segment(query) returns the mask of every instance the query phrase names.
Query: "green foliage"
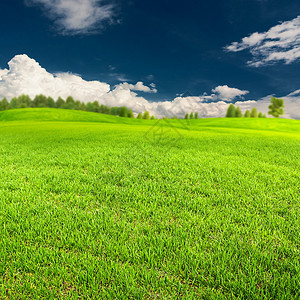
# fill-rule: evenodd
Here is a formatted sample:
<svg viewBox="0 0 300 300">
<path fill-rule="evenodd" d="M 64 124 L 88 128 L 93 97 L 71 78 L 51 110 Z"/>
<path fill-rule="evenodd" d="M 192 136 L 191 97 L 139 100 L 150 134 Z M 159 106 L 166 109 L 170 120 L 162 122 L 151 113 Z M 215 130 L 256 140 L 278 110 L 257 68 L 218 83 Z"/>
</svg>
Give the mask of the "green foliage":
<svg viewBox="0 0 300 300">
<path fill-rule="evenodd" d="M 56 106 L 56 104 L 53 98 L 52 97 L 48 97 L 47 100 L 47 107 L 51 108 L 55 108 Z"/>
<path fill-rule="evenodd" d="M 65 105 L 65 101 L 60 97 L 59 97 L 56 102 L 56 108 L 63 108 Z"/>
<path fill-rule="evenodd" d="M 86 108 L 85 103 L 83 103 L 78 100 L 75 101 L 75 105 L 74 109 L 77 110 L 86 110 Z"/>
<path fill-rule="evenodd" d="M 198 112 L 196 112 L 194 118 L 194 119 L 198 119 Z"/>
<path fill-rule="evenodd" d="M 106 114 L 110 114 L 111 112 L 111 108 L 108 106 L 101 104 L 99 110 L 100 113 Z"/>
<path fill-rule="evenodd" d="M 275 299 L 298 299 L 299 255 L 299 221 L 300 162 L 299 158 L 300 122 L 295 120 L 275 119 L 202 119 L 198 122 L 191 122 L 188 132 L 177 119 L 162 123 L 164 137 L 153 141 L 153 122 L 72 110 L 31 108 L 0 112 L 0 169 L 1 173 L 0 196 L 1 201 L 0 220 L 0 299 Z"/>
<path fill-rule="evenodd" d="M 119 110 L 119 116 L 122 117 L 128 117 L 128 111 L 127 107 L 123 106 L 124 107 L 120 107 Z"/>
<path fill-rule="evenodd" d="M 118 116 L 125 117 L 134 118 L 132 110 L 129 111 L 126 106 L 120 107 L 110 107 L 102 104 L 100 105 L 98 101 L 90 102 L 86 104 L 77 100 L 75 101 L 72 96 L 67 97 L 66 101 L 60 97 L 55 102 L 53 98 L 41 94 L 36 96 L 33 100 L 27 95 L 20 95 L 22 96 L 12 98 L 10 102 L 5 98 L 0 101 L 0 110 L 15 109 L 34 107 L 45 108 L 47 107 L 51 108 L 55 108 L 86 111 L 106 114 L 110 114 Z"/>
<path fill-rule="evenodd" d="M 95 104 L 91 102 L 88 102 L 86 105 L 86 111 L 93 112 L 97 112 L 97 107 L 95 107 Z"/>
<path fill-rule="evenodd" d="M 127 114 L 128 118 L 134 118 L 134 115 L 132 110 L 130 110 L 132 109 L 128 110 L 128 116 Z"/>
<path fill-rule="evenodd" d="M 65 109 L 74 109 L 76 108 L 76 104 L 74 99 L 72 98 L 74 97 L 68 96 L 65 102 L 65 105 L 62 107 Z M 95 111 L 96 113 L 97 111 L 97 107 Z M 97 101 L 98 107 L 99 105 Z"/>
<path fill-rule="evenodd" d="M 252 108 L 250 115 L 251 118 L 257 118 L 258 117 L 258 113 L 257 108 Z"/>
<path fill-rule="evenodd" d="M 232 118 L 236 117 L 236 109 L 234 105 L 232 104 L 230 104 L 227 110 L 226 117 L 228 117 Z"/>
<path fill-rule="evenodd" d="M 44 95 L 41 94 L 36 96 L 35 97 L 33 100 L 33 105 L 31 106 L 36 107 L 48 107 L 48 98 Z"/>
<path fill-rule="evenodd" d="M 243 116 L 242 112 L 241 111 L 240 107 L 236 107 L 235 116 L 235 117 L 240 118 L 244 117 Z"/>
<path fill-rule="evenodd" d="M 150 115 L 149 111 L 145 111 L 143 115 L 143 119 L 150 120 Z"/>
<path fill-rule="evenodd" d="M 184 119 L 189 119 L 189 115 L 190 114 L 186 113 Z"/>
<path fill-rule="evenodd" d="M 194 119 L 194 115 L 192 111 L 189 116 L 190 119 Z"/>
<path fill-rule="evenodd" d="M 268 114 L 273 116 L 274 117 L 278 118 L 282 115 L 284 114 L 284 109 L 283 111 L 284 105 L 284 101 L 285 100 L 273 97 L 271 99 L 271 105 L 269 105 L 270 112 L 269 110 Z"/>
<path fill-rule="evenodd" d="M 32 106 L 32 102 L 31 98 L 27 95 L 22 94 L 24 95 L 20 95 L 22 96 L 12 98 L 10 102 L 10 108 L 15 109 L 31 107 Z"/>
<path fill-rule="evenodd" d="M 121 108 L 117 107 L 112 107 L 110 111 L 111 116 L 112 115 L 116 115 L 115 116 L 119 115 L 119 109 Z"/>
<path fill-rule="evenodd" d="M 249 110 L 246 110 L 245 114 L 244 115 L 245 118 L 250 118 L 251 115 Z"/>
<path fill-rule="evenodd" d="M 0 102 L 0 111 L 8 110 L 9 108 L 9 103 L 7 99 L 5 98 L 3 98 Z"/>
<path fill-rule="evenodd" d="M 143 119 L 143 117 L 142 113 L 138 113 L 137 118 L 138 119 Z"/>
<path fill-rule="evenodd" d="M 258 114 L 258 118 L 264 118 L 264 116 L 262 112 L 259 112 Z"/>
<path fill-rule="evenodd" d="M 100 106 L 98 101 L 94 101 L 93 103 L 95 111 L 95 112 L 99 113 L 100 111 Z"/>
<path fill-rule="evenodd" d="M 150 119 L 153 120 L 155 120 L 155 116 L 152 115 Z"/>
</svg>

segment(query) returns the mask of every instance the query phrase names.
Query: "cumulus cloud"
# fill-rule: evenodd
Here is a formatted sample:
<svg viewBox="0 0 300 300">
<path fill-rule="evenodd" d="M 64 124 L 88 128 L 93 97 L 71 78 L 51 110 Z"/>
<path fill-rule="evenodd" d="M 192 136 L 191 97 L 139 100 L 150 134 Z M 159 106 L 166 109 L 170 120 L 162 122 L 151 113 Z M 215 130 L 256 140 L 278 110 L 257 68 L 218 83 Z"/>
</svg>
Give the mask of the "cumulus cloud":
<svg viewBox="0 0 300 300">
<path fill-rule="evenodd" d="M 5 75 L 9 72 L 8 71 L 7 69 L 2 69 L 4 70 L 0 69 L 0 80 L 3 78 L 1 77 Z"/>
<path fill-rule="evenodd" d="M 26 5 L 37 5 L 41 7 L 49 18 L 53 20 L 59 32 L 66 35 L 85 34 L 92 33 L 98 30 L 105 23 L 103 22 L 111 21 L 114 14 L 113 9 L 113 5 L 107 4 L 103 4 L 103 0 L 25 0 Z"/>
<path fill-rule="evenodd" d="M 273 27 L 267 31 L 262 33 L 256 32 L 247 37 L 245 37 L 239 42 L 234 42 L 225 48 L 228 51 L 233 52 L 237 52 L 249 49 L 254 59 L 248 62 L 249 65 L 257 67 L 268 64 L 274 63 L 279 61 L 283 61 L 287 64 L 294 62 L 300 58 L 300 15 L 293 20 L 287 21 Z"/>
<path fill-rule="evenodd" d="M 48 72 L 43 68 L 35 60 L 30 58 L 26 55 L 17 55 L 8 63 L 9 67 L 9 70 L 0 70 L 1 77 L 0 84 L 0 96 L 10 99 L 15 96 L 26 94 L 32 97 L 38 94 L 43 94 L 56 98 L 60 96 L 64 98 L 70 95 L 83 101 L 89 101 L 97 99 L 110 90 L 110 86 L 108 84 L 97 81 L 85 81 L 80 76 L 67 73 L 61 73 L 54 75 Z"/>
<path fill-rule="evenodd" d="M 147 93 L 157 93 L 157 89 L 154 87 L 156 87 L 154 83 L 151 83 L 150 86 L 151 87 L 145 86 L 143 82 L 137 82 L 134 86 L 133 84 L 129 84 L 126 82 L 124 83 L 122 83 L 118 86 L 121 88 L 128 89 L 132 90 L 139 91 Z"/>
<path fill-rule="evenodd" d="M 240 90 L 236 88 L 232 88 L 227 86 L 228 85 L 222 85 L 224 86 L 219 86 L 212 90 L 213 93 L 217 94 L 218 98 L 223 100 L 224 101 L 231 101 L 235 98 L 237 97 L 241 97 L 249 93 L 249 91 L 245 90 Z"/>
<path fill-rule="evenodd" d="M 152 114 L 158 117 L 182 117 L 188 112 L 198 112 L 199 117 L 224 117 L 228 106 L 227 101 L 246 95 L 249 91 L 244 91 L 226 86 L 219 86 L 212 90 L 212 95 L 204 94 L 198 97 L 188 96 L 183 96 L 176 97 L 173 101 L 155 102 L 151 102 L 140 96 L 135 92 L 145 92 L 152 93 L 156 92 L 156 87 L 154 83 L 147 87 L 142 81 L 132 84 L 125 82 L 119 84 L 112 88 L 106 83 L 95 81 L 85 81 L 80 76 L 69 73 L 65 73 L 51 74 L 39 65 L 39 63 L 25 55 L 17 55 L 8 63 L 9 69 L 0 69 L 0 98 L 7 97 L 9 100 L 14 97 L 23 94 L 27 94 L 32 98 L 39 94 L 50 96 L 56 99 L 60 96 L 66 98 L 71 95 L 77 100 L 85 102 L 98 100 L 100 104 L 104 104 L 110 106 L 126 106 L 131 109 L 136 113 L 143 112 L 147 110 Z M 291 118 L 300 119 L 300 90 L 297 90 L 284 97 L 286 105 L 285 109 L 286 113 L 284 117 Z M 262 112 L 267 113 L 271 95 L 257 101 L 239 101 L 234 104 L 241 106 L 242 111 L 256 107 Z"/>
</svg>

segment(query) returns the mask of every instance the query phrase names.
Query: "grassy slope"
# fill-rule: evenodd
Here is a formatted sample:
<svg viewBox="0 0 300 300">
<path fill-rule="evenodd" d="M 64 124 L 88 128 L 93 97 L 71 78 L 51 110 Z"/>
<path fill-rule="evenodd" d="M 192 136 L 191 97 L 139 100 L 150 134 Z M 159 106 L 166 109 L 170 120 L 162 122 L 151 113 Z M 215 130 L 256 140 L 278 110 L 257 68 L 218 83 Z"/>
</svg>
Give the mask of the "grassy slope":
<svg viewBox="0 0 300 300">
<path fill-rule="evenodd" d="M 135 298 L 193 298 L 220 299 L 224 298 L 251 299 L 265 298 L 298 299 L 299 259 L 300 121 L 261 119 L 212 119 L 185 121 L 154 121 L 132 120 L 84 112 L 49 109 L 28 109 L 0 112 L 0 193 L 0 298 L 22 298 L 50 297 Z"/>
</svg>

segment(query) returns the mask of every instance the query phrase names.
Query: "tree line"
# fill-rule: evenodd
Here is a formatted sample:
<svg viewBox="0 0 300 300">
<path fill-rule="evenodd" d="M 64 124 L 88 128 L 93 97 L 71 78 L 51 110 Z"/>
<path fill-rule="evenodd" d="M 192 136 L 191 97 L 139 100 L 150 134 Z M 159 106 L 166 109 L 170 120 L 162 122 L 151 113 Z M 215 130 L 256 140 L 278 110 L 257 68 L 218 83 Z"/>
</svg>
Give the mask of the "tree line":
<svg viewBox="0 0 300 300">
<path fill-rule="evenodd" d="M 110 107 L 102 104 L 100 105 L 97 101 L 85 103 L 78 100 L 74 100 L 71 96 L 67 97 L 65 100 L 60 97 L 55 101 L 52 97 L 48 97 L 41 94 L 36 96 L 33 100 L 27 95 L 20 95 L 22 96 L 12 98 L 9 102 L 5 97 L 0 102 L 0 111 L 12 109 L 25 108 L 43 108 L 43 107 L 64 109 L 79 110 L 100 113 L 123 117 L 135 118 L 133 111 L 125 106 L 119 107 Z M 155 119 L 155 117 L 150 115 L 149 111 L 145 111 L 144 113 L 140 113 L 137 115 L 137 119 L 147 119 L 145 120 Z"/>
<path fill-rule="evenodd" d="M 236 107 L 232 104 L 230 104 L 227 110 L 226 117 L 231 117 L 238 118 L 243 117 L 262 118 L 266 118 L 266 115 L 261 112 L 257 112 L 257 108 L 252 108 L 252 110 L 251 111 L 247 110 L 246 111 L 243 115 L 239 107 L 238 106 Z M 284 114 L 284 109 L 283 111 L 284 105 L 284 100 L 279 98 L 271 97 L 271 103 L 269 106 L 270 111 L 269 109 L 268 115 L 272 115 L 272 116 L 277 118 Z"/>
<path fill-rule="evenodd" d="M 65 100 L 60 97 L 55 101 L 52 97 L 48 97 L 41 94 L 32 99 L 27 95 L 21 95 L 21 96 L 12 98 L 10 102 L 4 97 L 0 102 L 0 111 L 12 109 L 36 107 L 37 108 L 47 107 L 51 108 L 68 109 L 79 110 L 100 113 L 123 117 L 135 118 L 133 111 L 125 106 L 119 107 L 111 107 L 101 104 L 97 101 L 85 103 L 78 100 L 75 100 L 70 96 Z M 230 104 L 227 110 L 226 117 L 241 118 L 241 117 L 266 118 L 266 115 L 254 108 L 250 111 L 248 110 L 243 114 L 238 106 L 236 107 L 232 104 Z M 272 96 L 268 114 L 278 118 L 279 117 L 284 114 L 284 103 L 283 99 L 273 97 Z M 136 118 L 141 119 L 152 120 L 157 119 L 153 116 L 150 116 L 149 111 L 144 111 L 146 112 L 137 114 Z M 198 119 L 198 112 L 185 113 L 184 119 Z"/>
<path fill-rule="evenodd" d="M 239 106 L 236 107 L 232 104 L 230 104 L 227 110 L 226 117 L 229 118 L 243 118 L 241 117 L 250 118 L 266 118 L 266 115 L 261 112 L 259 112 L 258 113 L 257 108 L 252 108 L 252 110 L 251 111 L 247 110 L 245 111 L 244 116 Z"/>
<path fill-rule="evenodd" d="M 189 113 L 186 113 L 184 119 L 198 119 L 198 112 L 195 113 L 193 112 Z"/>
</svg>

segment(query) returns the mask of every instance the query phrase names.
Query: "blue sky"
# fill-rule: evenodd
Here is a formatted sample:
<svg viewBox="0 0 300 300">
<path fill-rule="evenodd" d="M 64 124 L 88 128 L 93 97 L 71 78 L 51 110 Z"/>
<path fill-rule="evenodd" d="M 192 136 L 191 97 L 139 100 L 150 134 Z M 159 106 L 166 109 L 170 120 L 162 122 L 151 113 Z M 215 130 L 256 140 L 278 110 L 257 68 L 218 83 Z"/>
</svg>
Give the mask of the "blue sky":
<svg viewBox="0 0 300 300">
<path fill-rule="evenodd" d="M 7 64 L 17 55 L 24 54 L 33 59 L 50 74 L 59 74 L 66 81 L 71 80 L 66 76 L 71 73 L 80 76 L 85 82 L 94 81 L 100 82 L 102 91 L 108 93 L 117 87 L 118 91 L 103 100 L 106 104 L 121 104 L 138 99 L 139 103 L 135 110 L 149 108 L 147 102 L 167 102 L 163 108 L 150 107 L 154 112 L 163 113 L 172 101 L 181 101 L 182 105 L 174 110 L 173 114 L 182 114 L 184 109 L 190 108 L 183 102 L 187 100 L 202 102 L 194 109 L 204 109 L 203 117 L 209 108 L 202 104 L 225 102 L 245 102 L 244 109 L 254 105 L 251 101 L 260 101 L 258 107 L 264 109 L 265 98 L 271 95 L 292 98 L 291 111 L 299 108 L 300 70 L 300 18 L 300 1 L 273 0 L 181 1 L 154 0 L 150 1 L 124 0 L 107 1 L 83 0 L 1 0 L 0 5 L 1 17 L 0 21 L 1 35 L 0 69 L 12 71 Z M 0 96 L 4 96 L 5 91 L 13 95 L 7 86 L 15 85 L 18 92 L 23 92 L 22 87 L 25 83 L 10 82 L 17 76 L 11 75 L 0 80 Z M 20 81 L 23 66 L 32 63 L 23 58 L 15 61 Z M 217 116 L 227 107 L 220 103 L 221 108 L 206 116 Z M 300 118 L 300 114 L 287 114 L 287 117 Z M 37 69 L 35 64 L 36 77 L 43 76 Z M 195 99 L 179 99 L 189 95 Z M 143 86 L 136 87 L 136 82 L 143 82 Z M 76 98 L 84 97 L 74 92 Z M 104 83 L 110 85 L 107 92 Z M 33 86 L 32 95 L 36 91 Z M 72 92 L 68 85 L 67 91 Z M 87 82 L 87 89 L 91 88 Z"/>
</svg>

